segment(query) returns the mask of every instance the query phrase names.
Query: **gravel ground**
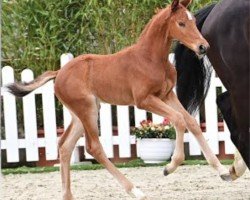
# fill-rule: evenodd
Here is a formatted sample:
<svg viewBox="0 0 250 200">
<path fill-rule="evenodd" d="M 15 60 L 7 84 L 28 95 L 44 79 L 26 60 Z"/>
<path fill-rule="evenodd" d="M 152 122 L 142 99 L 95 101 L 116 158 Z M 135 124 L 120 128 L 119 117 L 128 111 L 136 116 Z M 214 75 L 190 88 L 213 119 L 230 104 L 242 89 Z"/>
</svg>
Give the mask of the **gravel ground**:
<svg viewBox="0 0 250 200">
<path fill-rule="evenodd" d="M 212 168 L 208 166 L 182 166 L 174 173 L 166 177 L 162 176 L 162 171 L 163 167 L 129 168 L 119 169 L 146 193 L 151 200 L 224 200 L 250 200 L 250 173 L 248 170 L 243 176 L 243 177 L 233 182 L 223 182 Z M 2 196 L 1 199 L 6 200 L 61 200 L 61 191 L 60 172 L 50 172 L 52 173 L 30 174 L 10 175 L 2 176 L 1 185 Z M 106 170 L 98 170 L 94 171 L 90 170 L 88 171 L 72 171 L 72 191 L 76 200 L 132 200 L 111 176 Z"/>
</svg>

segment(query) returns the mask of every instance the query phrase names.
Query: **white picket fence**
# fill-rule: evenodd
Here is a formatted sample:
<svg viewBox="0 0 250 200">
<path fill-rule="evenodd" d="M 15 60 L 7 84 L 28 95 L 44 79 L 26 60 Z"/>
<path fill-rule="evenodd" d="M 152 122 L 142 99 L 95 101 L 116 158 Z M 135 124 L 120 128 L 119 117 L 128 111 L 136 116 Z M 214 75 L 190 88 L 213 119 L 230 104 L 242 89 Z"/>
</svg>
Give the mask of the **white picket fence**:
<svg viewBox="0 0 250 200">
<path fill-rule="evenodd" d="M 58 140 L 56 131 L 57 127 L 56 122 L 55 101 L 53 81 L 50 81 L 44 85 L 23 98 L 23 106 L 24 128 L 25 138 L 19 139 L 18 136 L 16 98 L 5 90 L 4 86 L 1 89 L 1 94 L 3 101 L 4 124 L 5 130 L 5 139 L 1 139 L 1 149 L 5 149 L 7 154 L 7 162 L 11 163 L 15 162 L 19 162 L 19 149 L 26 149 L 26 161 L 38 161 L 39 157 L 38 148 L 45 147 L 46 153 L 46 160 L 56 160 L 58 157 L 57 140 Z M 114 157 L 113 145 L 119 145 L 119 158 L 127 158 L 131 157 L 131 144 L 136 144 L 135 137 L 130 134 L 129 114 L 129 110 L 128 106 L 117 106 L 117 113 L 118 135 L 113 137 L 112 128 L 112 121 L 111 106 L 108 104 L 101 104 L 100 117 L 100 139 L 106 153 L 109 158 Z M 216 87 L 222 87 L 222 91 L 226 91 L 220 80 L 213 73 L 211 81 L 211 86 L 205 101 L 206 116 L 206 131 L 204 134 L 210 146 L 216 155 L 219 153 L 219 141 L 225 141 L 225 154 L 233 154 L 235 150 L 230 138 L 230 133 L 225 123 L 224 126 L 224 132 L 219 132 L 217 127 L 217 108 L 215 100 L 216 98 Z M 42 94 L 43 117 L 44 125 L 44 138 L 38 138 L 37 131 L 37 120 L 35 98 L 35 94 Z M 189 142 L 189 151 L 190 155 L 201 155 L 201 151 L 199 146 L 194 137 L 189 133 L 185 133 L 185 142 Z M 2 67 L 2 82 L 3 86 L 14 81 L 14 70 L 9 66 Z M 135 123 L 137 127 L 142 120 L 146 119 L 146 112 L 135 108 Z M 28 82 L 34 79 L 33 71 L 26 69 L 21 74 L 22 81 Z M 63 66 L 74 57 L 72 54 L 63 54 L 61 57 L 61 66 Z M 64 127 L 68 127 L 70 120 L 70 115 L 65 107 L 63 113 L 64 121 Z M 75 162 L 79 161 L 79 150 L 76 148 L 72 157 L 71 161 Z M 162 122 L 162 117 L 153 114 L 153 122 Z M 84 136 L 77 141 L 77 146 L 84 146 Z M 86 159 L 92 157 L 85 152 Z M 199 123 L 199 116 L 196 117 Z M 171 54 L 171 59 L 174 57 Z"/>
</svg>

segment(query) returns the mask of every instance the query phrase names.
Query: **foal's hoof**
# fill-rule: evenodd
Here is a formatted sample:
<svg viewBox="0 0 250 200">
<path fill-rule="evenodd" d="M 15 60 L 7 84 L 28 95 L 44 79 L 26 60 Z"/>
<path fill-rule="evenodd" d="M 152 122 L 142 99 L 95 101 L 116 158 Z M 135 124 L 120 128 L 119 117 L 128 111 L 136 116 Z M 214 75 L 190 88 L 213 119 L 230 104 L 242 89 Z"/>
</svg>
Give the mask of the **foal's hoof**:
<svg viewBox="0 0 250 200">
<path fill-rule="evenodd" d="M 164 176 L 170 175 L 169 174 L 169 173 L 167 169 L 165 167 L 163 171 Z"/>
<path fill-rule="evenodd" d="M 136 198 L 138 200 L 149 200 L 147 197 L 139 188 L 133 187 L 128 193 L 131 197 Z"/>
<path fill-rule="evenodd" d="M 230 173 L 226 174 L 224 174 L 220 175 L 221 179 L 228 182 L 231 181 L 232 181 L 232 179 Z"/>
</svg>

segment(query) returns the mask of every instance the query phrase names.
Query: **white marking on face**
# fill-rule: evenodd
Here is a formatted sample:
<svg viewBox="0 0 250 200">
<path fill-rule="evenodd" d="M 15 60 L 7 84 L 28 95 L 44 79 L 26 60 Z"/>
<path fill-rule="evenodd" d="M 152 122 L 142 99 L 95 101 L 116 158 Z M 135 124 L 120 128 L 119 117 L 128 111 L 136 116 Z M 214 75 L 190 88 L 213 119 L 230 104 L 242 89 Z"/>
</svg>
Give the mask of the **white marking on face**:
<svg viewBox="0 0 250 200">
<path fill-rule="evenodd" d="M 186 11 L 187 15 L 189 20 L 192 20 L 193 19 L 192 14 L 188 11 Z"/>
</svg>

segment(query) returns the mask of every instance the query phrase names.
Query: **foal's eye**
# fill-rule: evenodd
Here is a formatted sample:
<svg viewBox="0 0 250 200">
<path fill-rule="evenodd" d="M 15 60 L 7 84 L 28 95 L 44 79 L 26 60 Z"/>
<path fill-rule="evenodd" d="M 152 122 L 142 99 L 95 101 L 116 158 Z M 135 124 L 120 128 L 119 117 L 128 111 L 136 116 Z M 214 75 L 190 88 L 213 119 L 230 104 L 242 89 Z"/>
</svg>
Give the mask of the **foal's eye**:
<svg viewBox="0 0 250 200">
<path fill-rule="evenodd" d="M 180 22 L 178 23 L 180 27 L 185 27 L 186 26 L 184 22 Z"/>
</svg>

